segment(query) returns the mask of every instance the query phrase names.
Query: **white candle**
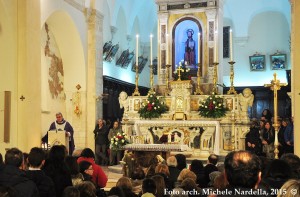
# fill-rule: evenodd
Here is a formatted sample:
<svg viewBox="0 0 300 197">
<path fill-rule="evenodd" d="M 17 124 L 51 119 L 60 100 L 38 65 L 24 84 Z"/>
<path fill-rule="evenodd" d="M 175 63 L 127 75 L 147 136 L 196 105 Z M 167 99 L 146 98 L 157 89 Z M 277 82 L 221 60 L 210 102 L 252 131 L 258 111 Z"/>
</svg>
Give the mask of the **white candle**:
<svg viewBox="0 0 300 197">
<path fill-rule="evenodd" d="M 229 41 L 230 51 L 230 61 L 233 61 L 233 45 L 232 41 L 233 43 L 232 38 L 232 31 L 230 28 L 230 37 Z"/>
<path fill-rule="evenodd" d="M 215 43 L 214 50 L 214 62 L 218 62 L 218 55 L 217 50 L 218 52 L 217 47 L 217 31 L 215 31 L 215 40 L 214 45 Z"/>
<path fill-rule="evenodd" d="M 138 65 L 138 40 L 139 36 L 137 33 L 136 38 L 136 65 Z"/>
<path fill-rule="evenodd" d="M 151 33 L 150 38 L 150 65 L 152 65 L 152 40 L 153 36 Z"/>
<path fill-rule="evenodd" d="M 197 57 L 198 61 L 197 63 L 200 63 L 200 31 L 198 34 L 198 59 Z"/>
<path fill-rule="evenodd" d="M 170 35 L 166 34 L 166 65 L 169 65 L 169 56 L 168 47 L 169 49 L 168 45 L 168 41 L 169 37 L 168 36 Z"/>
</svg>

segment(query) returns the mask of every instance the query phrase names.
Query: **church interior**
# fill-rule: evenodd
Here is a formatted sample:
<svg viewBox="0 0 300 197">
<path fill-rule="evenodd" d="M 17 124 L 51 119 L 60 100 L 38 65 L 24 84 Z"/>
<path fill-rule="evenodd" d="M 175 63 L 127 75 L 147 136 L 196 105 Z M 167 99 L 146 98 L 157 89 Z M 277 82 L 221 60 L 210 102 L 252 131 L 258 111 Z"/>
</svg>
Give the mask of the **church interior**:
<svg viewBox="0 0 300 197">
<path fill-rule="evenodd" d="M 294 117 L 294 131 L 300 130 L 300 83 L 296 82 L 300 71 L 300 55 L 296 53 L 300 48 L 300 5 L 298 0 L 172 0 L 0 0 L 0 153 L 4 156 L 6 148 L 17 147 L 27 153 L 34 146 L 41 147 L 41 138 L 47 133 L 50 123 L 54 121 L 57 112 L 61 112 L 65 118 L 74 128 L 75 149 L 95 146 L 93 130 L 99 117 L 110 122 L 117 120 L 122 121 L 122 128 L 128 135 L 136 137 L 133 142 L 145 144 L 144 148 L 154 143 L 166 133 L 173 132 L 171 141 L 199 150 L 194 152 L 196 156 L 206 158 L 212 152 L 225 155 L 232 150 L 244 149 L 243 139 L 248 131 L 250 120 L 254 118 L 259 119 L 264 109 L 269 109 L 275 118 Z M 150 119 L 140 118 L 138 111 L 147 98 L 147 93 L 154 93 L 163 98 L 169 110 L 158 118 Z M 215 118 L 199 116 L 198 105 L 213 93 L 223 99 L 228 110 L 224 116 Z M 252 105 L 242 105 L 243 91 L 248 88 L 253 96 Z M 121 106 L 119 96 L 122 91 L 126 93 L 126 104 Z M 300 157 L 300 146 L 295 143 L 294 152 Z M 294 138 L 299 140 L 300 132 L 294 132 Z M 201 136 L 200 142 L 194 143 L 197 138 L 199 132 Z M 279 82 L 275 88 L 274 82 Z M 174 136 L 179 136 L 178 142 Z M 151 139 L 146 137 L 151 134 Z"/>
</svg>

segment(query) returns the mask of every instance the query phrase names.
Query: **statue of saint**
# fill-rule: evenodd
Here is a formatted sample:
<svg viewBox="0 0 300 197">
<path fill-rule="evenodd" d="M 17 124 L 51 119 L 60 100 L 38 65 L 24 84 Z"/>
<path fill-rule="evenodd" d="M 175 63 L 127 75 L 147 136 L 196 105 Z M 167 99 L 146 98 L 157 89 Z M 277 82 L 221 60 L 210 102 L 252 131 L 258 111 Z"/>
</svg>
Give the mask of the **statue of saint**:
<svg viewBox="0 0 300 197">
<path fill-rule="evenodd" d="M 187 37 L 188 37 L 185 43 L 185 48 L 184 61 L 187 62 L 188 65 L 194 65 L 196 64 L 195 59 L 195 47 L 196 45 L 194 39 L 193 41 L 193 37 L 194 31 L 192 29 L 188 29 L 186 33 L 187 33 Z"/>
</svg>

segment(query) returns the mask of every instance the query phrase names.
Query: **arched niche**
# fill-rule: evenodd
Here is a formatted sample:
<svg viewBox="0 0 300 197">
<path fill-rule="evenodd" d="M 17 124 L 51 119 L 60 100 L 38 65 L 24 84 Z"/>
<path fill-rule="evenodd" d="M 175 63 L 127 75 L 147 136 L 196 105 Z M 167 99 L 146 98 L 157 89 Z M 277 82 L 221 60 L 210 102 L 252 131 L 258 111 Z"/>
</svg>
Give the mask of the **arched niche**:
<svg viewBox="0 0 300 197">
<path fill-rule="evenodd" d="M 197 76 L 197 64 L 200 63 L 202 66 L 202 61 L 203 41 L 202 37 L 203 35 L 202 31 L 202 27 L 198 20 L 194 18 L 190 17 L 186 17 L 177 21 L 173 27 L 172 32 L 172 55 L 173 53 L 172 60 L 173 64 L 172 65 L 172 72 L 174 72 L 176 68 L 176 64 L 177 66 L 181 60 L 188 61 L 187 56 L 191 57 L 189 58 L 190 62 L 192 62 L 187 66 L 191 69 L 190 71 L 190 75 L 193 76 Z M 194 51 L 188 51 L 186 47 L 187 46 L 188 34 L 191 36 L 193 41 L 188 44 L 194 43 L 193 50 Z M 198 33 L 200 33 L 200 41 L 198 41 Z M 198 45 L 200 42 L 200 53 L 198 50 Z M 198 61 L 198 56 L 200 56 L 199 60 L 201 61 L 199 62 Z"/>
</svg>

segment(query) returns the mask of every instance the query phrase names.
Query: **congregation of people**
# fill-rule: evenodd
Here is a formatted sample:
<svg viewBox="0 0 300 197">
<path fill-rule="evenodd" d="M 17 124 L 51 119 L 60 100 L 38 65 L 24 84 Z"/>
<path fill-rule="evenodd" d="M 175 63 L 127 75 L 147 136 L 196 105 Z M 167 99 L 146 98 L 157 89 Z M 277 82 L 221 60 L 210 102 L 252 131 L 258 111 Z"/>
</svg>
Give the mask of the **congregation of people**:
<svg viewBox="0 0 300 197">
<path fill-rule="evenodd" d="M 274 153 L 275 149 L 275 141 L 277 136 L 278 144 L 278 152 L 279 150 L 278 157 L 286 153 L 294 153 L 294 139 L 293 118 L 283 118 L 278 120 L 278 133 L 276 134 L 272 119 L 273 119 L 271 112 L 267 109 L 264 109 L 261 116 L 260 120 L 252 120 L 250 126 L 250 131 L 246 134 L 245 145 L 245 149 L 249 151 L 254 153 L 259 156 L 264 156 L 270 159 L 274 159 L 275 155 Z"/>
<path fill-rule="evenodd" d="M 113 122 L 112 129 L 100 118 L 95 127 L 95 152 L 89 148 L 74 151 L 73 142 L 69 148 L 62 145 L 53 145 L 49 151 L 35 146 L 27 155 L 17 148 L 8 149 L 3 159 L 0 153 L 0 197 L 33 197 L 37 196 L 46 197 L 116 197 L 144 197 L 217 196 L 300 196 L 300 158 L 293 154 L 293 122 L 288 119 L 282 119 L 278 134 L 279 154 L 279 159 L 275 159 L 274 146 L 276 133 L 272 121 L 272 116 L 269 110 L 264 110 L 262 117 L 259 121 L 253 119 L 246 137 L 245 144 L 246 150 L 234 151 L 227 154 L 223 162 L 217 154 L 210 154 L 206 162 L 196 159 L 189 162 L 184 154 L 171 155 L 165 159 L 158 155 L 150 160 L 146 154 L 139 158 L 135 158 L 133 152 L 110 150 L 110 139 L 122 130 L 118 121 Z M 103 166 L 119 164 L 121 161 L 125 165 L 124 174 L 117 182 L 115 186 L 107 190 L 108 177 L 103 170 Z M 66 127 L 66 121 L 62 119 L 62 114 L 58 112 L 56 119 Z M 65 135 L 72 138 L 73 130 Z M 73 127 L 68 125 L 69 129 Z"/>
</svg>

